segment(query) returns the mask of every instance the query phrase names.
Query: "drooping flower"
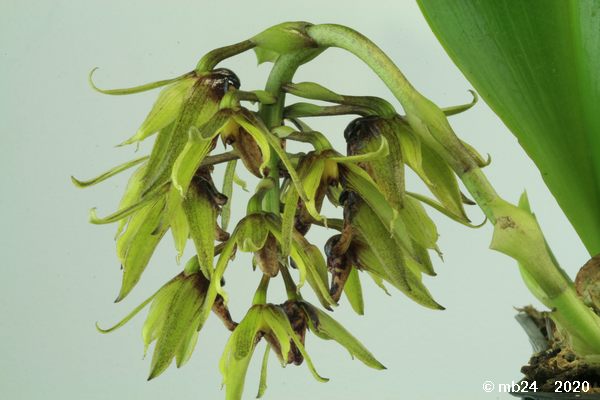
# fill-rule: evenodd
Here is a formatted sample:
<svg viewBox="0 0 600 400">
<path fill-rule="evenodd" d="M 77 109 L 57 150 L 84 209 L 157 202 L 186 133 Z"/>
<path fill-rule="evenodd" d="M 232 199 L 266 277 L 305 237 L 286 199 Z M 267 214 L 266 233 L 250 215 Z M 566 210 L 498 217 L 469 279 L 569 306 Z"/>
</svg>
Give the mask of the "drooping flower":
<svg viewBox="0 0 600 400">
<path fill-rule="evenodd" d="M 347 349 L 352 357 L 356 357 L 366 365 L 375 369 L 386 369 L 383 365 L 354 337 L 336 321 L 325 313 L 305 301 L 287 301 L 281 305 L 267 304 L 257 304 L 252 306 L 231 336 L 222 355 L 220 366 L 223 377 L 223 382 L 226 387 L 226 400 L 240 400 L 243 390 L 247 369 L 253 353 L 257 345 L 263 337 L 268 344 L 265 354 L 265 361 L 271 351 L 275 353 L 283 366 L 291 363 L 299 365 L 306 360 L 309 369 L 317 380 L 324 382 L 328 380 L 317 373 L 311 360 L 305 348 L 305 336 L 308 329 L 323 340 L 334 340 Z M 262 396 L 266 387 L 266 363 L 264 360 L 261 376 L 261 384 L 258 397 Z"/>
<path fill-rule="evenodd" d="M 279 306 L 271 304 L 259 304 L 251 307 L 243 319 L 228 340 L 220 362 L 220 367 L 226 389 L 226 400 L 240 400 L 243 392 L 246 372 L 257 343 L 263 337 L 269 337 L 268 341 L 275 346 L 275 351 L 284 367 L 287 364 L 292 342 L 305 361 L 316 380 L 323 382 L 329 380 L 320 376 L 315 369 L 311 359 L 306 351 L 302 342 L 294 330 L 283 309 Z"/>
<path fill-rule="evenodd" d="M 118 211 L 104 218 L 97 217 L 94 208 L 91 212 L 90 221 L 98 224 L 119 222 L 117 233 L 117 253 L 123 269 L 123 281 L 117 301 L 122 300 L 138 282 L 160 240 L 168 230 L 172 232 L 179 258 L 182 254 L 190 234 L 196 246 L 203 272 L 208 278 L 212 270 L 214 239 L 223 238 L 216 221 L 219 208 L 226 200 L 216 192 L 208 170 L 196 165 L 189 178 L 188 185 L 194 180 L 194 189 L 187 200 L 182 198 L 172 184 L 171 179 L 175 162 L 186 146 L 190 131 L 206 123 L 219 109 L 221 101 L 228 92 L 239 89 L 239 78 L 228 69 L 217 69 L 206 73 L 191 72 L 171 81 L 164 81 L 131 89 L 99 90 L 108 94 L 124 94 L 135 93 L 163 85 L 169 85 L 161 91 L 157 101 L 136 134 L 123 144 L 138 142 L 158 132 L 150 156 L 138 159 L 112 170 L 92 182 L 97 183 L 109 176 L 142 162 L 130 179 Z M 216 145 L 213 141 L 207 145 L 206 154 Z M 215 229 L 201 229 L 203 224 L 212 224 Z M 84 182 L 73 180 L 81 186 Z"/>
<path fill-rule="evenodd" d="M 421 274 L 434 275 L 429 255 L 421 248 L 415 247 L 413 242 L 406 236 L 390 235 L 388 227 L 384 224 L 367 204 L 355 192 L 345 191 L 340 200 L 344 207 L 344 228 L 341 235 L 335 235 L 326 243 L 325 250 L 329 267 L 332 273 L 331 295 L 335 299 L 339 299 L 352 268 L 366 271 L 375 276 L 378 281 L 384 280 L 390 283 L 416 302 L 429 308 L 438 309 L 443 309 L 432 297 L 422 282 Z"/>
<path fill-rule="evenodd" d="M 219 257 L 211 283 L 214 288 L 214 294 L 218 293 L 227 299 L 227 295 L 220 286 L 220 280 L 224 273 L 228 263 L 235 251 L 250 252 L 255 254 L 255 258 L 264 258 L 257 263 L 264 262 L 277 263 L 278 267 L 271 265 L 259 265 L 264 274 L 270 275 L 277 268 L 285 267 L 287 263 L 283 258 L 279 256 L 282 238 L 280 218 L 272 213 L 260 212 L 252 212 L 240 220 L 228 240 L 224 243 L 224 247 Z M 299 272 L 298 290 L 307 281 L 325 308 L 329 308 L 337 304 L 329 295 L 326 263 L 319 249 L 298 232 L 293 232 L 290 257 Z M 270 254 L 260 253 L 264 251 Z"/>
<path fill-rule="evenodd" d="M 203 324 L 200 318 L 202 308 L 205 304 L 209 282 L 200 271 L 197 258 L 193 257 L 186 265 L 185 270 L 163 286 L 122 320 L 111 328 L 105 329 L 97 328 L 101 333 L 109 333 L 124 325 L 149 304 L 151 305 L 142 330 L 145 354 L 151 343 L 156 342 L 151 363 L 150 380 L 165 371 L 175 358 L 177 367 L 184 365 L 191 357 L 197 341 L 199 332 Z M 211 307 L 229 329 L 233 329 L 235 324 L 231 319 L 228 311 L 219 298 Z"/>
</svg>

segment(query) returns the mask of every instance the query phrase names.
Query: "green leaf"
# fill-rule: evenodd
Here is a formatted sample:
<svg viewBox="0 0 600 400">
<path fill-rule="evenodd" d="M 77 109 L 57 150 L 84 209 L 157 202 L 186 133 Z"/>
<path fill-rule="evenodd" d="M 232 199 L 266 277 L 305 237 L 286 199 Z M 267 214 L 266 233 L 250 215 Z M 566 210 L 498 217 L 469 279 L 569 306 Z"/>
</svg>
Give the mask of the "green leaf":
<svg viewBox="0 0 600 400">
<path fill-rule="evenodd" d="M 592 256 L 600 252 L 600 159 L 591 149 L 600 149 L 600 115 L 597 108 L 600 103 L 600 4 L 594 0 L 573 0 L 489 1 L 453 0 L 447 1 L 419 0 L 419 5 L 432 29 L 452 59 L 486 102 L 518 139 L 523 148 L 535 163 L 547 185 Z"/>
</svg>

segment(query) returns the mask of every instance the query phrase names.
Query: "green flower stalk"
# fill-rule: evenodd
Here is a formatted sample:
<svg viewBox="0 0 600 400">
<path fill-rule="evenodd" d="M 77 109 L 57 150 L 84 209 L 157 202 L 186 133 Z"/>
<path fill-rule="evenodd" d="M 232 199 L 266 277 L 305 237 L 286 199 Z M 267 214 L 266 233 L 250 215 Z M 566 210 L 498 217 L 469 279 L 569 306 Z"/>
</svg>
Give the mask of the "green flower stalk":
<svg viewBox="0 0 600 400">
<path fill-rule="evenodd" d="M 100 219 L 93 208 L 89 218 L 94 224 L 118 223 L 116 239 L 117 255 L 124 271 L 118 301 L 124 299 L 139 282 L 161 238 L 171 230 L 178 262 L 191 239 L 196 253 L 177 275 L 115 326 L 101 332 L 109 332 L 121 326 L 151 303 L 142 336 L 146 350 L 155 342 L 150 378 L 160 375 L 174 360 L 179 367 L 191 357 L 198 335 L 212 311 L 231 333 L 220 363 L 227 400 L 241 400 L 250 359 L 262 339 L 266 342 L 258 394 L 260 398 L 266 389 L 266 370 L 269 353 L 274 352 L 283 366 L 305 362 L 317 380 L 326 381 L 316 371 L 305 347 L 307 333 L 337 342 L 370 368 L 385 369 L 373 355 L 329 314 L 303 300 L 304 287 L 310 287 L 323 308 L 330 311 L 341 302 L 342 292 L 358 315 L 365 314 L 361 275 L 366 273 L 385 291 L 388 283 L 425 308 L 443 310 L 423 283 L 423 275 L 435 276 L 431 253 L 441 254 L 437 245 L 438 231 L 425 205 L 471 228 L 464 204 L 476 204 L 459 191 L 458 177 L 495 227 L 492 247 L 517 259 L 528 287 L 548 306 L 554 308 L 553 318 L 566 333 L 570 346 L 580 355 L 600 354 L 600 319 L 581 299 L 595 305 L 596 288 L 578 283 L 579 294 L 553 258 L 525 197 L 517 208 L 499 197 L 480 169 L 490 163 L 455 135 L 446 117 L 467 110 L 477 102 L 476 94 L 471 103 L 441 109 L 417 92 L 387 56 L 363 35 L 339 25 L 314 25 L 304 22 L 288 22 L 270 28 L 247 40 L 206 53 L 194 70 L 175 78 L 126 89 L 94 89 L 110 95 L 124 95 L 162 87 L 157 100 L 137 132 L 121 145 L 137 143 L 155 136 L 151 153 L 120 165 L 87 181 L 71 178 L 78 187 L 92 186 L 135 166 L 117 212 Z M 300 66 L 311 61 L 329 47 L 342 47 L 366 62 L 390 88 L 407 114 L 400 116 L 390 102 L 371 96 L 341 95 L 313 82 L 293 83 L 293 75 Z M 254 297 L 239 324 L 232 319 L 228 306 L 229 297 L 238 295 L 225 290 L 224 279 L 237 252 L 250 253 L 259 280 Z M 274 62 L 264 90 L 242 91 L 239 78 L 230 70 L 216 67 L 220 61 L 253 48 L 260 62 Z M 325 134 L 312 130 L 302 118 L 335 115 L 359 115 L 340 134 L 346 141 L 346 155 L 335 149 Z M 235 170 L 241 166 L 258 180 L 244 217 L 234 224 L 230 220 L 234 199 L 234 182 L 245 188 Z M 410 191 L 405 181 L 405 167 L 412 169 L 426 185 L 434 198 Z M 305 236 L 312 227 L 338 230 L 324 245 L 324 253 Z M 287 301 L 281 305 L 268 302 L 270 280 L 283 279 Z M 213 165 L 227 162 L 221 192 L 215 187 Z M 286 104 L 286 92 L 305 99 L 332 103 L 325 106 L 304 102 Z M 341 209 L 341 218 L 322 214 L 326 200 Z M 306 152 L 293 152 L 296 141 L 312 146 Z M 217 154 L 218 140 L 233 150 Z M 245 103 L 258 103 L 257 111 Z"/>
</svg>

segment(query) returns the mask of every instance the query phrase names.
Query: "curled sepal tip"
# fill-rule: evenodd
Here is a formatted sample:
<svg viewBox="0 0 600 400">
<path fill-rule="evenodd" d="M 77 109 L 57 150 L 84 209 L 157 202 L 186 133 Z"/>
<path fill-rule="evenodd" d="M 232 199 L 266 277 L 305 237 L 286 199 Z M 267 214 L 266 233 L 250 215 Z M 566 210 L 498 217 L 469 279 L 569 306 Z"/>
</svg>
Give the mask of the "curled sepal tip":
<svg viewBox="0 0 600 400">
<path fill-rule="evenodd" d="M 109 333 L 123 326 L 139 313 L 143 309 L 154 299 L 158 292 L 157 291 L 139 305 L 131 312 L 124 318 L 116 324 L 109 328 L 104 329 L 100 327 L 98 321 L 95 325 L 98 332 L 105 334 Z"/>
<path fill-rule="evenodd" d="M 187 73 L 182 75 L 175 78 L 164 80 L 157 81 L 129 88 L 111 89 L 103 89 L 96 86 L 93 80 L 93 74 L 100 68 L 96 67 L 90 71 L 88 77 L 88 81 L 91 87 L 96 91 L 104 94 L 113 95 L 125 95 L 139 93 L 161 87 L 177 81 L 185 77 L 190 75 L 192 73 Z"/>
<path fill-rule="evenodd" d="M 390 150 L 388 142 L 386 138 L 380 135 L 378 148 L 372 151 L 361 154 L 347 156 L 343 156 L 331 157 L 330 159 L 337 162 L 348 163 L 360 163 L 377 160 L 384 158 L 390 154 Z"/>
<path fill-rule="evenodd" d="M 162 195 L 167 192 L 169 185 L 163 185 L 137 202 L 103 218 L 98 217 L 95 207 L 91 209 L 89 213 L 89 222 L 93 224 L 107 224 L 116 222 L 125 218 L 131 215 Z"/>
<path fill-rule="evenodd" d="M 442 109 L 442 110 L 446 116 L 449 116 L 458 114 L 468 110 L 473 107 L 477 103 L 479 98 L 478 97 L 477 93 L 473 90 L 469 90 L 469 91 L 473 97 L 472 101 L 470 103 L 454 106 L 443 108 Z"/>
<path fill-rule="evenodd" d="M 74 185 L 79 188 L 83 188 L 95 185 L 116 175 L 121 172 L 126 170 L 148 159 L 148 156 L 144 156 L 117 166 L 109 170 L 94 178 L 87 180 L 80 180 L 71 175 L 71 180 Z"/>
<path fill-rule="evenodd" d="M 460 223 L 468 227 L 476 229 L 482 227 L 487 222 L 487 218 L 484 218 L 483 222 L 479 224 L 473 224 L 463 215 L 458 215 L 451 211 L 435 200 L 423 195 L 416 193 L 410 192 L 406 192 L 408 196 L 410 196 L 415 199 L 433 208 L 439 212 L 450 218 L 455 221 Z"/>
</svg>

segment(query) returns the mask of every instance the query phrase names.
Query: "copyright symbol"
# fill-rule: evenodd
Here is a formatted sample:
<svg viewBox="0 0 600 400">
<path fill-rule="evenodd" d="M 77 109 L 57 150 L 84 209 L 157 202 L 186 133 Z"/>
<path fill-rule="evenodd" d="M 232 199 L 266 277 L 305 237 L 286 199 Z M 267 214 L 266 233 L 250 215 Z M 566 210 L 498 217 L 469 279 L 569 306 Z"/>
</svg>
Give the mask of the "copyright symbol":
<svg viewBox="0 0 600 400">
<path fill-rule="evenodd" d="M 488 380 L 484 382 L 482 386 L 484 391 L 488 393 L 492 392 L 493 391 L 495 386 L 493 382 Z"/>
</svg>

